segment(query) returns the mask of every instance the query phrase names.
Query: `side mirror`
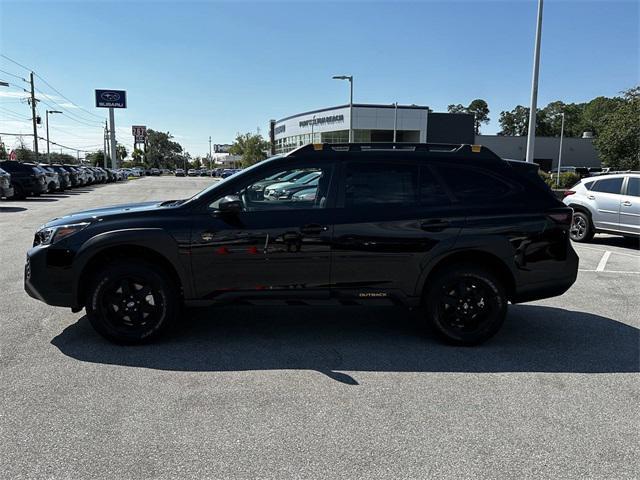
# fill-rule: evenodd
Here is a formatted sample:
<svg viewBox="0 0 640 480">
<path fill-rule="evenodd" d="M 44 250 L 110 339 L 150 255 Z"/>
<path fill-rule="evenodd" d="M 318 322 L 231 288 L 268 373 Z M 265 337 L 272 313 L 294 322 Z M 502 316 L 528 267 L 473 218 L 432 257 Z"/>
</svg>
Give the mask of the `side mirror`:
<svg viewBox="0 0 640 480">
<path fill-rule="evenodd" d="M 242 212 L 243 208 L 243 204 L 241 200 L 238 196 L 234 195 L 228 195 L 220 200 L 218 207 L 218 211 L 222 213 L 229 214 L 236 214 Z"/>
</svg>

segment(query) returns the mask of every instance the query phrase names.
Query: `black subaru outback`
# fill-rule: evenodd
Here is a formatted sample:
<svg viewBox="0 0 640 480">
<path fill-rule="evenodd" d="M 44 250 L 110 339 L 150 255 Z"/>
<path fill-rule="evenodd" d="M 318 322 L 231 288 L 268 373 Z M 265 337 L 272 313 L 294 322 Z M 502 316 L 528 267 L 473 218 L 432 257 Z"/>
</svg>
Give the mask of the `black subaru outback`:
<svg viewBox="0 0 640 480">
<path fill-rule="evenodd" d="M 30 295 L 52 305 L 69 307 L 75 311 L 85 307 L 90 322 L 104 337 L 123 344 L 147 341 L 160 335 L 179 319 L 182 306 L 264 301 L 294 304 L 325 302 L 344 305 L 389 303 L 422 308 L 425 321 L 451 343 L 478 344 L 496 333 L 505 319 L 508 302 L 524 302 L 563 294 L 576 280 L 578 260 L 568 238 L 573 212 L 554 197 L 529 163 L 504 161 L 486 148 L 474 145 L 399 144 L 306 145 L 284 156 L 273 157 L 224 180 L 188 199 L 116 206 L 80 212 L 52 220 L 40 228 L 27 255 L 24 286 Z M 254 186 L 295 171 L 320 174 L 315 191 L 295 200 L 289 198 L 266 200 Z"/>
</svg>

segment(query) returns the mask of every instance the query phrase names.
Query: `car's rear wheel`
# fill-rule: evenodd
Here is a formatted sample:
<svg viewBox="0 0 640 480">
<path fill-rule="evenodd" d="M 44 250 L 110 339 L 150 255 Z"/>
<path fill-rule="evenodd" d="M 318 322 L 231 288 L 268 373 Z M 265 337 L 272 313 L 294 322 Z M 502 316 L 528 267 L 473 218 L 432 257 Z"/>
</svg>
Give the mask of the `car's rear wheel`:
<svg viewBox="0 0 640 480">
<path fill-rule="evenodd" d="M 132 260 L 104 267 L 94 275 L 89 287 L 86 304 L 87 315 L 95 330 L 109 340 L 118 343 L 132 344 L 145 343 L 160 336 L 174 324 L 179 311 L 178 289 L 166 272 L 152 265 Z"/>
<path fill-rule="evenodd" d="M 26 195 L 22 187 L 18 184 L 13 184 L 14 190 L 14 194 L 12 198 L 14 200 L 22 200 L 26 198 Z"/>
<path fill-rule="evenodd" d="M 505 319 L 507 308 L 507 298 L 505 290 L 498 278 L 485 269 L 463 265 L 449 267 L 428 280 L 429 284 L 425 296 L 425 309 L 428 323 L 448 342 L 459 345 L 477 345 L 489 339 L 499 330 Z"/>
<path fill-rule="evenodd" d="M 572 223 L 570 230 L 570 238 L 576 242 L 587 242 L 591 240 L 595 233 L 590 217 L 586 213 L 579 211 L 574 211 Z"/>
</svg>

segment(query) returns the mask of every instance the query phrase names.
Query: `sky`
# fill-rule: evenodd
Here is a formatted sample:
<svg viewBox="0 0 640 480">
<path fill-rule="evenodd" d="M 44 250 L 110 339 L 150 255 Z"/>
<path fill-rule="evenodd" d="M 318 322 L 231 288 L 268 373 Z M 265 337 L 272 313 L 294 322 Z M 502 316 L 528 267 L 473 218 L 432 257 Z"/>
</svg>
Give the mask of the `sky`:
<svg viewBox="0 0 640 480">
<path fill-rule="evenodd" d="M 446 106 L 482 98 L 489 103 L 491 123 L 481 128 L 483 133 L 496 134 L 500 111 L 529 104 L 537 2 L 524 0 L 492 1 L 347 1 L 232 2 L 218 1 L 14 1 L 0 0 L 0 52 L 28 69 L 0 56 L 0 81 L 10 81 L 10 88 L 0 86 L 0 133 L 31 133 L 30 110 L 23 97 L 30 69 L 34 71 L 39 114 L 44 118 L 45 110 L 61 109 L 65 113 L 50 116 L 50 140 L 67 146 L 92 150 L 102 145 L 102 126 L 108 110 L 94 108 L 94 88 L 126 89 L 129 108 L 116 111 L 117 140 L 132 149 L 131 124 L 170 132 L 192 155 L 206 155 L 209 135 L 214 143 L 231 143 L 238 133 L 258 131 L 267 137 L 269 119 L 348 102 L 348 83 L 330 79 L 334 74 L 354 75 L 354 103 L 424 104 L 436 111 L 446 111 Z M 538 106 L 554 101 L 583 102 L 598 96 L 614 96 L 640 82 L 639 1 L 574 1 L 546 0 L 544 5 Z M 17 137 L 1 136 L 9 147 L 16 145 Z M 44 120 L 38 135 L 45 137 Z"/>
</svg>

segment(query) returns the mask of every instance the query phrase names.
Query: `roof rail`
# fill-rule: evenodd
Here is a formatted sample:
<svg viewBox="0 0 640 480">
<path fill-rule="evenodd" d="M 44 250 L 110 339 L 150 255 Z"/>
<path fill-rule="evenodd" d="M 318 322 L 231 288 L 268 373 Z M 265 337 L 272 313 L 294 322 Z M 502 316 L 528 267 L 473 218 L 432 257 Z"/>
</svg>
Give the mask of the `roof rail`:
<svg viewBox="0 0 640 480">
<path fill-rule="evenodd" d="M 461 144 L 427 143 L 370 142 L 368 143 L 326 143 L 306 144 L 288 153 L 290 154 L 299 153 L 305 153 L 315 151 L 339 151 L 360 152 L 390 150 L 398 150 L 422 152 L 437 152 L 461 154 L 468 154 L 478 158 L 491 159 L 499 159 L 501 158 L 488 148 L 481 145 Z"/>
</svg>

